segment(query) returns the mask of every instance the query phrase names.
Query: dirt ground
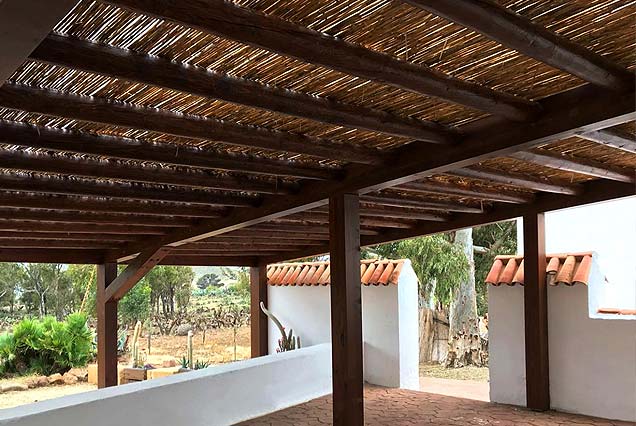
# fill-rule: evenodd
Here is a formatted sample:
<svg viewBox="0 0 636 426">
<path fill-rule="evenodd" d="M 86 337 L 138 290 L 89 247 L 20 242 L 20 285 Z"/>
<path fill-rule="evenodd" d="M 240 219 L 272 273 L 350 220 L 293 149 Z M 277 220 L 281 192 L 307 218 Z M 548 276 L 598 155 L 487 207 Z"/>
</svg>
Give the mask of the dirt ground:
<svg viewBox="0 0 636 426">
<path fill-rule="evenodd" d="M 60 397 L 63 396 L 95 390 L 97 387 L 94 385 L 86 383 L 80 383 L 73 385 L 66 385 L 43 387 L 44 388 L 29 389 L 28 391 L 14 392 L 9 392 L 0 394 L 0 409 L 10 408 L 17 406 Z M 20 380 L 3 380 L 3 382 L 10 382 L 14 383 Z"/>
<path fill-rule="evenodd" d="M 465 367 L 461 368 L 447 369 L 442 365 L 436 363 L 432 364 L 420 364 L 420 377 L 428 377 L 455 380 L 467 380 L 481 382 L 487 382 L 489 379 L 489 372 L 488 367 Z"/>
</svg>

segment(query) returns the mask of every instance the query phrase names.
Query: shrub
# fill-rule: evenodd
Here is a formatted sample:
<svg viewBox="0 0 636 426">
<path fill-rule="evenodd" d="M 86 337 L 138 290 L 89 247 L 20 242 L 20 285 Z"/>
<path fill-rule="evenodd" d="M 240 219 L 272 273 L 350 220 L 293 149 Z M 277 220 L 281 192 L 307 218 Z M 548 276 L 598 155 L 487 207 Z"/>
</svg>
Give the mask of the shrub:
<svg viewBox="0 0 636 426">
<path fill-rule="evenodd" d="M 54 373 L 62 373 L 73 367 L 81 367 L 86 365 L 93 356 L 93 336 L 86 324 L 86 315 L 78 313 L 68 315 L 65 321 L 61 322 L 52 317 L 46 317 L 40 320 L 36 319 L 24 319 L 14 326 L 12 332 L 0 335 L 0 374 L 15 373 L 21 374 L 34 373 L 48 375 Z"/>
</svg>

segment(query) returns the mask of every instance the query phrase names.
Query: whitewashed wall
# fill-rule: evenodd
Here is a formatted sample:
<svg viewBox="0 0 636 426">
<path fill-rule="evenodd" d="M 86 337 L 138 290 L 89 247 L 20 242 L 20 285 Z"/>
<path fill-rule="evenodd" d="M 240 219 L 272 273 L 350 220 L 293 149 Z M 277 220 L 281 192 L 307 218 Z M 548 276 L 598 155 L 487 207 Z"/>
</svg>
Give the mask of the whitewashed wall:
<svg viewBox="0 0 636 426">
<path fill-rule="evenodd" d="M 588 315 L 588 287 L 581 285 L 570 287 L 562 286 L 550 287 L 548 293 L 550 377 L 551 407 L 556 410 L 627 421 L 636 421 L 636 321 L 626 321 L 607 319 L 591 319 Z M 490 286 L 489 293 L 490 394 L 492 401 L 525 406 L 525 373 L 523 303 L 523 288 L 518 286 L 510 287 L 506 286 L 496 287 Z"/>
<path fill-rule="evenodd" d="M 419 353 L 418 328 L 418 298 L 417 279 L 409 264 L 404 264 L 398 285 L 384 286 L 362 286 L 362 303 L 365 380 L 370 383 L 390 387 L 413 389 L 419 389 L 418 357 Z M 268 291 L 269 308 L 279 319 L 285 327 L 293 329 L 294 333 L 299 335 L 303 346 L 331 342 L 330 303 L 330 286 L 269 286 Z M 279 332 L 273 323 L 269 320 L 269 351 L 273 354 L 278 346 Z"/>
<path fill-rule="evenodd" d="M 0 425 L 23 426 L 110 426 L 114 425 L 165 426 L 185 425 L 192 426 L 219 426 L 230 425 L 310 400 L 331 393 L 331 346 L 326 344 L 291 352 L 233 363 L 198 371 L 74 395 L 0 411 Z"/>
</svg>

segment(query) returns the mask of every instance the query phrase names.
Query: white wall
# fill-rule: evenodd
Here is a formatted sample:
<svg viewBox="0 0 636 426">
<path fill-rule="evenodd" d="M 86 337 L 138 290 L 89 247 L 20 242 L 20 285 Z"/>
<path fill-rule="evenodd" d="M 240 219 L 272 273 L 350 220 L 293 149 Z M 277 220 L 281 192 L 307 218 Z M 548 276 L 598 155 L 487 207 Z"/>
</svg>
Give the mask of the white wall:
<svg viewBox="0 0 636 426">
<path fill-rule="evenodd" d="M 588 314 L 587 287 L 582 285 L 570 287 L 560 285 L 548 288 L 550 379 L 551 407 L 557 410 L 619 420 L 636 421 L 636 322 L 602 319 L 589 319 Z M 523 312 L 523 287 L 489 286 L 489 299 L 490 396 L 492 401 L 517 405 L 526 405 Z"/>
<path fill-rule="evenodd" d="M 132 425 L 139 426 L 173 426 L 177 425 L 200 426 L 224 426 L 250 419 L 331 393 L 331 345 L 321 345 L 300 350 L 228 364 L 198 371 L 74 395 L 0 411 L 0 425 L 25 426 L 90 426 Z"/>
<path fill-rule="evenodd" d="M 370 383 L 390 387 L 413 389 L 419 389 L 419 381 L 418 300 L 417 279 L 410 265 L 404 264 L 398 285 L 382 286 L 362 286 L 362 304 L 365 380 Z M 331 341 L 330 302 L 330 286 L 268 286 L 269 308 L 285 327 L 293 329 L 295 335 L 299 335 L 303 347 Z M 269 352 L 275 353 L 280 333 L 274 324 L 269 320 Z"/>
</svg>

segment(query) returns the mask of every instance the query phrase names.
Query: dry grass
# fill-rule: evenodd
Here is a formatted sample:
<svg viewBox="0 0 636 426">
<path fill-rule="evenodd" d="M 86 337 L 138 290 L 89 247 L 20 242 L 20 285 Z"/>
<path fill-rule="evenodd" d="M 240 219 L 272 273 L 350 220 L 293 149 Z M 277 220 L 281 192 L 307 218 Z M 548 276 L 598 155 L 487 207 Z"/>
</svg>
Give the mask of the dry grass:
<svg viewBox="0 0 636 426">
<path fill-rule="evenodd" d="M 442 365 L 435 363 L 431 364 L 420 364 L 420 377 L 430 377 L 454 380 L 468 380 L 486 382 L 489 380 L 489 372 L 488 367 L 474 367 L 452 368 L 446 368 Z"/>
</svg>

